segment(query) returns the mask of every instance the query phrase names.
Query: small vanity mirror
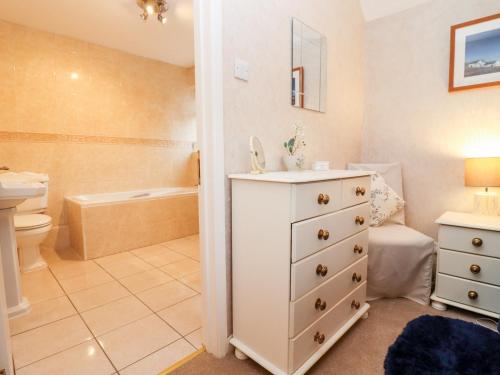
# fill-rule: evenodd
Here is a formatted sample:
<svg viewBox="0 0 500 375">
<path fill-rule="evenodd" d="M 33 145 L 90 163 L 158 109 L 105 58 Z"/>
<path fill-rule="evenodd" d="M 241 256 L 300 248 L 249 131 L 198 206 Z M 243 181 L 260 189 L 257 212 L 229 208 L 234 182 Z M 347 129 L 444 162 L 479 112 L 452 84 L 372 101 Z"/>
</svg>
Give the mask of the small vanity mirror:
<svg viewBox="0 0 500 375">
<path fill-rule="evenodd" d="M 297 19 L 292 18 L 292 58 L 291 91 L 291 104 L 296 107 L 308 109 L 323 112 L 325 111 L 326 85 L 326 38 L 318 32 Z"/>
<path fill-rule="evenodd" d="M 259 139 L 254 136 L 250 136 L 250 147 L 251 169 L 251 174 L 257 174 L 264 173 L 266 164 L 265 159 L 264 151 L 261 143 Z"/>
</svg>

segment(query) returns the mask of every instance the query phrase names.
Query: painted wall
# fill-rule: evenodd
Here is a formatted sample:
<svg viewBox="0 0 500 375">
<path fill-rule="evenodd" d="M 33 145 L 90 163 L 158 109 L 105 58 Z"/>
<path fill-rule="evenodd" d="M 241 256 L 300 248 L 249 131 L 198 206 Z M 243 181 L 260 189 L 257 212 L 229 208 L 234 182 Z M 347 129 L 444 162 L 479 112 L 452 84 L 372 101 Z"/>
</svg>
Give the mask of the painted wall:
<svg viewBox="0 0 500 375">
<path fill-rule="evenodd" d="M 304 124 L 307 144 L 306 151 L 307 165 L 316 160 L 330 160 L 333 168 L 343 168 L 346 162 L 358 160 L 361 150 L 363 91 L 363 34 L 364 22 L 358 1 L 333 0 L 316 0 L 306 1 L 232 0 L 223 2 L 224 32 L 223 46 L 224 50 L 224 109 L 225 173 L 246 172 L 250 169 L 248 140 L 251 135 L 259 137 L 264 146 L 268 170 L 284 169 L 281 159 L 284 154 L 283 143 L 291 134 L 293 124 Z M 326 36 L 328 52 L 326 114 L 292 107 L 290 103 L 291 47 L 291 17 L 296 17 Z M 233 66 L 235 58 L 243 59 L 250 64 L 250 77 L 248 82 L 233 78 Z M 227 222 L 230 229 L 230 186 L 227 181 Z M 227 253 L 230 267 L 230 230 L 227 230 Z"/>
<path fill-rule="evenodd" d="M 76 40 L 0 21 L 0 76 L 2 80 L 0 87 L 0 165 L 6 165 L 16 171 L 27 170 L 49 174 L 50 180 L 48 214 L 52 216 L 55 227 L 47 243 L 59 247 L 67 244 L 68 235 L 64 207 L 64 195 L 87 194 L 169 186 L 188 186 L 197 184 L 197 169 L 192 147 L 196 137 L 194 90 L 194 69 L 175 66 Z"/>
<path fill-rule="evenodd" d="M 464 173 L 463 160 L 464 156 L 500 154 L 500 87 L 453 93 L 447 93 L 448 77 L 450 26 L 500 12 L 500 2 L 488 0 L 434 0 L 398 14 L 368 23 L 365 32 L 365 112 L 362 157 L 363 161 L 384 162 L 400 161 L 403 165 L 404 186 L 407 203 L 407 221 L 409 225 L 435 238 L 437 229 L 434 220 L 446 210 L 471 211 L 473 202 L 473 193 L 476 189 L 464 187 L 463 178 Z"/>
</svg>

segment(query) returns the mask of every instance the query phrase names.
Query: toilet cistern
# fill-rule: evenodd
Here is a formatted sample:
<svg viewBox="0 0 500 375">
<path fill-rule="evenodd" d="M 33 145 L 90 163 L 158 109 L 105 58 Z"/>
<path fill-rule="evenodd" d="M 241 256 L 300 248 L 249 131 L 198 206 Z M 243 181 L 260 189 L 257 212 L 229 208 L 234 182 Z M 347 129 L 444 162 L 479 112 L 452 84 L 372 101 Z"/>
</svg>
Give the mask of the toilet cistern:
<svg viewBox="0 0 500 375">
<path fill-rule="evenodd" d="M 0 174 L 0 251 L 2 259 L 2 268 L 5 285 L 7 308 L 9 318 L 20 315 L 29 311 L 30 305 L 27 299 L 22 296 L 16 237 L 14 222 L 14 215 L 16 212 L 16 206 L 24 202 L 26 199 L 41 196 L 45 193 L 46 188 L 43 184 L 35 182 L 26 182 L 21 179 L 17 180 L 15 174 L 9 172 Z"/>
</svg>

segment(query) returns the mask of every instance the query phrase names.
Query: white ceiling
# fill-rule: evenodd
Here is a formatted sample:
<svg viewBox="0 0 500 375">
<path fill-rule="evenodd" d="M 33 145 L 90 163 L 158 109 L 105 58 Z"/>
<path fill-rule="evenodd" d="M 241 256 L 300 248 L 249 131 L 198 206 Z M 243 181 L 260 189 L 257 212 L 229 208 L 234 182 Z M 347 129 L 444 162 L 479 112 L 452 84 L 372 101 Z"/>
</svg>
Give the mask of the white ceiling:
<svg viewBox="0 0 500 375">
<path fill-rule="evenodd" d="M 136 5 L 136 0 L 37 0 L 31 1 L 12 0 L 8 1 L 0 1 L 0 19 L 46 31 L 67 36 L 138 55 L 182 66 L 192 66 L 194 62 L 194 42 L 192 0 L 168 0 L 169 8 L 167 15 L 167 24 L 162 25 L 154 17 L 145 22 L 138 17 L 142 10 Z"/>
<path fill-rule="evenodd" d="M 398 13 L 405 10 L 429 1 L 431 0 L 360 0 L 361 5 L 364 15 L 365 19 L 367 22 L 394 14 Z"/>
</svg>

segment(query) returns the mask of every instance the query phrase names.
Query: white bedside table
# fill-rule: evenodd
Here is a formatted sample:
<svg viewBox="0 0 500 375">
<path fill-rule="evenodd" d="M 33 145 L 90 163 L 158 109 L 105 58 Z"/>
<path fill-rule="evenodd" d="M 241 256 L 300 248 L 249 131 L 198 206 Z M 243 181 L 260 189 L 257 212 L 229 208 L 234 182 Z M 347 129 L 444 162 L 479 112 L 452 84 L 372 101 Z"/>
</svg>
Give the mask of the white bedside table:
<svg viewBox="0 0 500 375">
<path fill-rule="evenodd" d="M 436 287 L 435 291 L 431 297 L 433 307 L 439 310 L 446 310 L 447 305 L 455 306 L 498 319 L 500 315 L 500 216 L 485 216 L 466 213 L 446 212 L 435 222 L 440 225 L 438 239 L 439 244 L 437 270 Z"/>
</svg>

